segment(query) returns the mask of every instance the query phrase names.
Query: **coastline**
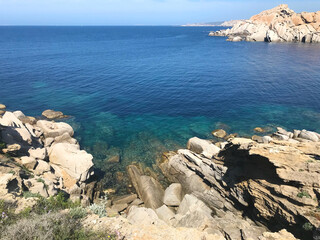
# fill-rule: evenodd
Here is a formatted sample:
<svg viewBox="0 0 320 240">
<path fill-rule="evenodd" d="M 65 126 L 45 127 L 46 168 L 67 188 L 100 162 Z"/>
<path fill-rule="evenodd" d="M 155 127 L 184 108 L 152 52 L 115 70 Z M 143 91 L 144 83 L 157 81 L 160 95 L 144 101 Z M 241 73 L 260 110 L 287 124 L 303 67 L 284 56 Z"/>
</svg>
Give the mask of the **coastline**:
<svg viewBox="0 0 320 240">
<path fill-rule="evenodd" d="M 4 201 L 14 201 L 18 207 L 17 212 L 36 206 L 38 194 L 45 198 L 53 197 L 62 191 L 68 194 L 68 198 L 74 202 L 80 201 L 82 207 L 88 208 L 94 203 L 104 204 L 107 216 L 101 218 L 89 210 L 82 223 L 88 229 L 97 229 L 108 226 L 111 231 L 119 231 L 129 239 L 141 228 L 143 235 L 152 228 L 152 239 L 163 239 L 164 235 L 160 234 L 162 227 L 169 229 L 168 233 L 185 240 L 186 235 L 176 232 L 176 228 L 182 228 L 197 240 L 203 237 L 210 239 L 238 239 L 245 233 L 246 239 L 271 239 L 274 235 L 288 239 L 296 239 L 282 228 L 284 228 L 303 239 L 317 233 L 319 222 L 317 215 L 318 180 L 320 176 L 317 172 L 320 143 L 320 135 L 306 130 L 290 132 L 280 128 L 270 136 L 254 136 L 250 139 L 239 137 L 235 134 L 227 134 L 223 129 L 218 129 L 212 133 L 217 141 L 213 142 L 194 137 L 188 141 L 187 148 L 164 154 L 157 164 L 165 179 L 151 169 L 136 164 L 126 167 L 134 191 L 128 195 L 114 197 L 107 202 L 103 200 L 108 191 L 99 187 L 93 172 L 92 156 L 81 150 L 76 140 L 72 138 L 73 130 L 67 123 L 53 121 L 63 119 L 63 113 L 50 110 L 43 113 L 45 120 L 26 116 L 20 111 L 13 112 L 5 112 L 5 106 L 1 105 L 3 115 L 0 119 L 2 140 L 1 150 L 5 155 L 1 155 L 1 162 L 6 164 L 1 167 L 1 190 Z M 267 129 L 255 128 L 256 132 L 262 135 Z M 23 197 L 27 188 L 32 196 L 28 198 Z M 77 154 L 77 161 L 73 163 L 73 154 Z M 72 168 L 80 171 L 70 172 Z M 13 182 L 18 187 L 12 188 Z M 228 221 L 228 228 L 223 224 Z M 278 233 L 270 234 L 270 230 Z M 75 168 L 69 167 L 75 163 Z"/>
</svg>

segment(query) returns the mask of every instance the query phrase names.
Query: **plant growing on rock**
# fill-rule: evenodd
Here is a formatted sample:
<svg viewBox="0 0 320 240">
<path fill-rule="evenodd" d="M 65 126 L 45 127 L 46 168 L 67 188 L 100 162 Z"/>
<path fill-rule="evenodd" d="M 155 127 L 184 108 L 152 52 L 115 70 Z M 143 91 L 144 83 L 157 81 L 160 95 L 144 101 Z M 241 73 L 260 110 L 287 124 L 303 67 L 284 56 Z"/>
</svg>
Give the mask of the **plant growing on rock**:
<svg viewBox="0 0 320 240">
<path fill-rule="evenodd" d="M 107 196 L 106 196 L 102 199 L 101 200 L 99 204 L 95 203 L 90 206 L 89 207 L 89 208 L 93 213 L 97 215 L 101 218 L 101 217 L 105 217 L 107 215 L 106 208 L 107 200 Z"/>
<path fill-rule="evenodd" d="M 70 214 L 71 218 L 75 219 L 79 219 L 84 218 L 87 214 L 87 210 L 85 208 L 81 207 L 74 207 L 76 208 L 71 208 L 69 211 L 69 216 Z"/>
<path fill-rule="evenodd" d="M 298 193 L 297 196 L 297 197 L 302 198 L 304 197 L 312 199 L 310 198 L 312 198 L 309 193 L 305 191 L 302 191 Z"/>
</svg>

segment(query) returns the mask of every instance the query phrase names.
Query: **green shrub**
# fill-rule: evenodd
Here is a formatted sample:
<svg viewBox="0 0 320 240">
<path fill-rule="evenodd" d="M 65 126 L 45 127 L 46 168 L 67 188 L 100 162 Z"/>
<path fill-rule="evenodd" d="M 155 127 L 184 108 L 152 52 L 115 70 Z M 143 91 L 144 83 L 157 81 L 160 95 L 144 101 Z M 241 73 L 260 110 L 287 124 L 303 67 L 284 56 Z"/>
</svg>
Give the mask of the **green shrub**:
<svg viewBox="0 0 320 240">
<path fill-rule="evenodd" d="M 301 227 L 306 231 L 312 231 L 313 230 L 313 226 L 310 222 L 308 222 L 306 223 Z"/>
<path fill-rule="evenodd" d="M 309 193 L 305 191 L 302 191 L 298 193 L 297 196 L 297 197 L 302 198 L 304 197 L 311 198 L 310 194 Z"/>
<path fill-rule="evenodd" d="M 40 198 L 42 196 L 38 193 L 34 193 L 27 191 L 25 192 L 23 192 L 23 197 L 27 199 L 28 198 L 32 198 L 32 197 L 36 198 Z"/>
<path fill-rule="evenodd" d="M 50 214 L 36 215 L 32 215 L 27 219 L 22 219 L 13 224 L 9 226 L 5 227 L 1 233 L 1 239 L 6 240 L 17 240 L 15 239 L 24 240 L 95 240 L 110 239 L 115 240 L 117 236 L 112 235 L 107 232 L 100 232 L 88 231 L 82 228 L 81 224 L 78 219 L 74 219 L 69 215 L 65 213 L 48 213 Z"/>
<path fill-rule="evenodd" d="M 38 214 L 42 214 L 50 212 L 53 212 L 64 209 L 77 207 L 80 206 L 80 202 L 73 203 L 71 200 L 67 199 L 67 198 L 61 191 L 57 196 L 53 196 L 47 199 L 47 198 L 42 197 L 42 196 L 38 198 L 36 206 L 34 210 L 34 212 Z"/>
<path fill-rule="evenodd" d="M 84 218 L 87 214 L 87 210 L 85 208 L 81 207 L 76 207 L 74 208 L 73 208 L 69 210 L 69 214 L 71 217 L 71 218 L 75 219 L 79 219 Z"/>
<path fill-rule="evenodd" d="M 95 204 L 92 204 L 89 208 L 93 213 L 97 215 L 101 218 L 101 217 L 105 217 L 107 214 L 105 207 L 105 205 L 103 204 L 99 204 L 93 203 Z"/>
</svg>

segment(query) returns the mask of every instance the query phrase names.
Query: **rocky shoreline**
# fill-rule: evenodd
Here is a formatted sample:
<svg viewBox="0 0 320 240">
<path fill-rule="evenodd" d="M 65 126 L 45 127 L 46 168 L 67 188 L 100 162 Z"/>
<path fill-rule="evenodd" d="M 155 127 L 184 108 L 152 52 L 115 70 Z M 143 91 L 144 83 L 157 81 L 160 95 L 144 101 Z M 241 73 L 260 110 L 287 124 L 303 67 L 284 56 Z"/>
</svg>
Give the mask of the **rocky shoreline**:
<svg viewBox="0 0 320 240">
<path fill-rule="evenodd" d="M 236 42 L 241 41 L 275 42 L 295 42 L 316 43 L 320 43 L 320 11 L 314 13 L 310 12 L 295 13 L 293 10 L 289 9 L 287 4 L 282 4 L 270 10 L 263 11 L 259 14 L 252 17 L 248 20 L 242 21 L 238 23 L 231 28 L 214 32 L 210 32 L 208 36 L 219 36 L 228 37 L 228 41 L 232 41 Z"/>
<path fill-rule="evenodd" d="M 166 178 L 165 186 L 156 172 L 135 164 L 129 165 L 127 171 L 135 192 L 124 196 L 117 196 L 105 202 L 103 190 L 98 188 L 93 168 L 92 156 L 81 149 L 73 135 L 74 131 L 68 123 L 52 121 L 64 117 L 63 113 L 54 111 L 45 111 L 42 117 L 38 118 L 26 116 L 20 111 L 10 112 L 5 110 L 5 106 L 0 104 L 0 199 L 15 204 L 17 213 L 36 205 L 38 194 L 47 199 L 63 191 L 72 202 L 80 202 L 87 214 L 81 220 L 81 225 L 86 229 L 100 231 L 104 229 L 116 233 L 116 239 L 211 239 L 242 240 L 257 239 L 262 240 L 285 239 L 319 239 L 320 213 L 319 207 L 320 189 L 320 134 L 305 130 L 289 132 L 281 128 L 269 136 L 263 136 L 264 128 L 258 128 L 254 130 L 262 136 L 255 135 L 250 138 L 241 138 L 234 134 L 228 135 L 222 128 L 212 132 L 217 141 L 200 139 L 196 137 L 190 139 L 187 144 L 187 148 L 172 152 L 164 153 L 162 158 L 157 162 L 157 166 Z M 26 192 L 32 195 L 27 198 L 23 197 Z M 102 207 L 98 212 L 97 204 Z"/>
</svg>

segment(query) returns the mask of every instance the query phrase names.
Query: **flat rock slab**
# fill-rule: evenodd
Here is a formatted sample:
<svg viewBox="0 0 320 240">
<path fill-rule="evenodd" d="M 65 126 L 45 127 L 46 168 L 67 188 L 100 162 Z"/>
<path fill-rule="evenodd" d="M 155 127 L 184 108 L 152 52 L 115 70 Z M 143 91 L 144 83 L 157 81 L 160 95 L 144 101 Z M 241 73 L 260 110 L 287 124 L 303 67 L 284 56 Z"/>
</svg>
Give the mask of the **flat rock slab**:
<svg viewBox="0 0 320 240">
<path fill-rule="evenodd" d="M 113 202 L 114 205 L 119 204 L 128 204 L 132 203 L 136 198 L 137 200 L 137 195 L 135 194 L 131 194 L 129 195 L 121 196 L 114 199 Z"/>
</svg>

